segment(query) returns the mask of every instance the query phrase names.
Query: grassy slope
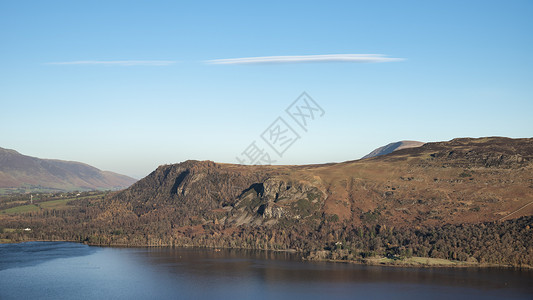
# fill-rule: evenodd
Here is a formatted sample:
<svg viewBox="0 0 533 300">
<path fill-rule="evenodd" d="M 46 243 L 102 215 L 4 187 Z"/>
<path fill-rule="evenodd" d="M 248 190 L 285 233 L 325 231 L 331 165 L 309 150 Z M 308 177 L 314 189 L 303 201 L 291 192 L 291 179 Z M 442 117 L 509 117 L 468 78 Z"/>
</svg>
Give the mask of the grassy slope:
<svg viewBox="0 0 533 300">
<path fill-rule="evenodd" d="M 31 205 L 24 205 L 11 208 L 0 211 L 1 214 L 18 214 L 36 211 L 39 211 L 40 209 L 37 205 L 33 204 Z"/>
<path fill-rule="evenodd" d="M 99 193 L 98 195 L 94 195 L 82 197 L 74 197 L 62 199 L 58 199 L 47 201 L 42 202 L 34 204 L 28 205 L 22 204 L 27 202 L 28 201 L 13 201 L 13 203 L 21 204 L 20 206 L 13 207 L 8 209 L 0 210 L 0 214 L 20 214 L 24 213 L 37 211 L 45 209 L 46 210 L 61 210 L 74 208 L 74 206 L 67 204 L 70 202 L 76 200 L 87 199 L 91 199 L 101 197 Z"/>
</svg>

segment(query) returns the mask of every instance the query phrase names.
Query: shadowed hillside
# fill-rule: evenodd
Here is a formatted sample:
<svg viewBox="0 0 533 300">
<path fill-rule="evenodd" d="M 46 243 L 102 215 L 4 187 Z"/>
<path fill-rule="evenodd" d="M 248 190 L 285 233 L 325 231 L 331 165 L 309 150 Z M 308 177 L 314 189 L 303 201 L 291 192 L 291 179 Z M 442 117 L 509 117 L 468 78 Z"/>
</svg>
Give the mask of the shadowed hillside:
<svg viewBox="0 0 533 300">
<path fill-rule="evenodd" d="M 378 148 L 374 150 L 370 153 L 361 158 L 363 159 L 384 155 L 386 155 L 398 150 L 410 148 L 420 147 L 424 144 L 423 142 L 413 141 L 398 141 L 400 142 L 391 143 L 384 146 Z"/>
<path fill-rule="evenodd" d="M 105 189 L 119 189 L 127 187 L 136 181 L 136 180 L 127 176 L 107 171 L 102 171 L 96 168 L 83 163 L 48 159 L 42 159 L 23 155 L 13 150 L 0 148 L 0 188 L 6 192 L 45 191 L 63 191 L 82 190 Z"/>
</svg>

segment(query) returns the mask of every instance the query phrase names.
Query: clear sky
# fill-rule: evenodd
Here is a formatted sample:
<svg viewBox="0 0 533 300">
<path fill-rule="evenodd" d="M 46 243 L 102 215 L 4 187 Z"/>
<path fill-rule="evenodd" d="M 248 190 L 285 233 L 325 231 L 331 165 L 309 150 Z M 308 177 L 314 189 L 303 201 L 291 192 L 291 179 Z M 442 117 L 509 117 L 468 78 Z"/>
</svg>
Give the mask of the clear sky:
<svg viewBox="0 0 533 300">
<path fill-rule="evenodd" d="M 439 141 L 460 137 L 500 136 L 533 137 L 533 1 L 298 1 L 235 2 L 231 1 L 2 1 L 0 6 L 0 147 L 13 149 L 31 156 L 81 161 L 97 167 L 141 178 L 160 165 L 194 159 L 233 163 L 252 142 L 270 152 L 278 164 L 317 163 L 357 159 L 379 146 L 400 140 Z M 273 152 L 260 136 L 280 116 L 301 137 L 279 157 Z M 323 110 L 323 116 L 316 115 L 304 132 L 284 110 L 305 90 Z M 350 59 L 349 54 L 366 54 L 360 59 Z"/>
</svg>

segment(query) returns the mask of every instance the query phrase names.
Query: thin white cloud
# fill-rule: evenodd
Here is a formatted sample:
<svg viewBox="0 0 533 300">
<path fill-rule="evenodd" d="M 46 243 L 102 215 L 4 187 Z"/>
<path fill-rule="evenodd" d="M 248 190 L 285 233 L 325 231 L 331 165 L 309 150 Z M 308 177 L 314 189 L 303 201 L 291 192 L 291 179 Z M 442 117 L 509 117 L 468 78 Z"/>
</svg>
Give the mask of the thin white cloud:
<svg viewBox="0 0 533 300">
<path fill-rule="evenodd" d="M 292 56 L 276 56 L 254 57 L 209 60 L 204 62 L 211 64 L 257 64 L 280 63 L 301 63 L 324 62 L 343 62 L 366 63 L 377 63 L 386 62 L 403 61 L 403 58 L 391 58 L 381 54 L 330 54 L 326 55 L 314 55 Z"/>
<path fill-rule="evenodd" d="M 46 64 L 53 65 L 104 65 L 125 66 L 164 66 L 171 65 L 176 63 L 176 61 L 164 60 L 125 60 L 105 61 L 89 60 L 87 61 L 81 61 L 59 62 L 52 62 Z"/>
</svg>

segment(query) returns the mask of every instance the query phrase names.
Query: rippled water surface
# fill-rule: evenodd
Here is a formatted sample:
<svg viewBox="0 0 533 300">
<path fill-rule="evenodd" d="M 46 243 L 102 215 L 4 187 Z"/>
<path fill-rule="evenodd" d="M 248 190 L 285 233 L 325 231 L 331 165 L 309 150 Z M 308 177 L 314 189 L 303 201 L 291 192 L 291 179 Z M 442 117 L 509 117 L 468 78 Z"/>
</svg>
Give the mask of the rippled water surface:
<svg viewBox="0 0 533 300">
<path fill-rule="evenodd" d="M 0 299 L 190 299 L 399 299 L 425 298 L 433 299 L 533 299 L 533 272 L 505 269 L 452 269 L 430 268 L 423 269 L 367 266 L 344 264 L 301 262 L 297 255 L 283 253 L 225 250 L 218 252 L 206 249 L 102 248 L 73 243 L 57 242 L 32 242 L 28 243 L 0 245 Z"/>
</svg>

